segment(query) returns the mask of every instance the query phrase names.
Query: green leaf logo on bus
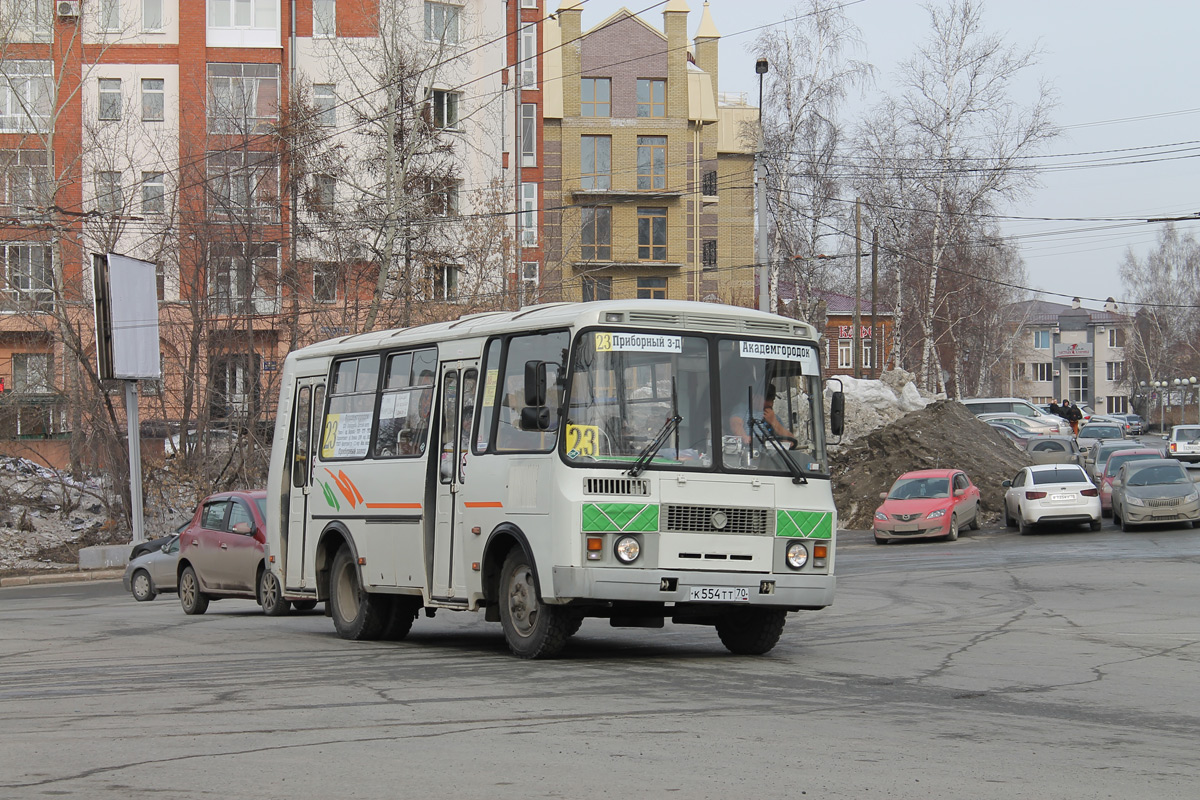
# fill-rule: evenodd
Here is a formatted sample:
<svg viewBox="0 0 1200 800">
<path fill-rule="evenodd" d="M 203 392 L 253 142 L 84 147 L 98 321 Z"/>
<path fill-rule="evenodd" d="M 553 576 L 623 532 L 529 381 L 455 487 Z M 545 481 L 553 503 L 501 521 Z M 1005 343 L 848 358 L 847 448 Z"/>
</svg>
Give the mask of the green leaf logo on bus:
<svg viewBox="0 0 1200 800">
<path fill-rule="evenodd" d="M 340 511 L 340 503 L 337 498 L 332 489 L 328 483 L 322 482 L 321 484 L 326 501 L 335 510 Z"/>
</svg>

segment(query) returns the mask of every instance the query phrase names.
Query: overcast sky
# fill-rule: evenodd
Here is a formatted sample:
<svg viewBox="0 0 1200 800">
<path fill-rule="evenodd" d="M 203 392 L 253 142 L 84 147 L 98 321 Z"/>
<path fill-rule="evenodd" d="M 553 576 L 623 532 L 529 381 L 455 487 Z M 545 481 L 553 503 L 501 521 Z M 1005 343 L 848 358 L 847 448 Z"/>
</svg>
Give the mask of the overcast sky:
<svg viewBox="0 0 1200 800">
<path fill-rule="evenodd" d="M 1053 120 L 1064 130 L 1049 149 L 1041 185 L 1027 199 L 1003 209 L 1006 216 L 1048 218 L 1044 221 L 1008 220 L 1002 230 L 1018 245 L 1027 267 L 1030 287 L 1054 302 L 1068 302 L 1072 294 L 1084 297 L 1084 306 L 1099 307 L 1108 295 L 1124 300 L 1118 269 L 1128 247 L 1142 257 L 1155 240 L 1160 224 L 1124 223 L 1109 218 L 1147 219 L 1200 213 L 1200 97 L 1197 92 L 1195 36 L 1200 27 L 1200 3 L 1174 0 L 1131 3 L 1126 0 L 992 0 L 985 5 L 985 28 L 1005 34 L 1011 43 L 1028 47 L 1039 43 L 1044 53 L 1030 80 L 1015 91 L 1032 91 L 1040 77 L 1054 85 L 1060 101 Z M 878 70 L 874 95 L 894 89 L 895 65 L 910 56 L 929 30 L 928 13 L 913 0 L 847 0 L 846 14 L 862 31 L 866 59 Z M 751 47 L 761 27 L 794 15 L 796 4 L 780 0 L 710 0 L 710 12 L 721 35 L 720 91 L 745 92 L 756 103 L 758 87 Z M 653 5 L 655 0 L 584 0 L 583 29 L 594 26 L 622 7 L 638 12 Z M 704 0 L 689 0 L 689 36 L 697 29 Z M 661 2 L 642 16 L 661 30 Z M 1177 223 L 1179 229 L 1200 234 L 1200 221 Z"/>
</svg>

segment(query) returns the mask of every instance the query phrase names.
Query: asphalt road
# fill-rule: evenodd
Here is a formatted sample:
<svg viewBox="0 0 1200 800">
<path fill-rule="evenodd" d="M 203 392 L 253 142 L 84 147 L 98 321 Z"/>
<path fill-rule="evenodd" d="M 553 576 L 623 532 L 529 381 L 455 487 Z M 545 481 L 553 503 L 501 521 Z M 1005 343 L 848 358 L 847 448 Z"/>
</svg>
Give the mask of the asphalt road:
<svg viewBox="0 0 1200 800">
<path fill-rule="evenodd" d="M 268 620 L 248 601 L 215 602 L 204 617 L 186 618 L 172 595 L 139 605 L 112 583 L 0 588 L 0 798 L 575 798 L 675 796 L 683 798 L 1195 798 L 1200 784 L 1199 624 L 1197 618 L 1200 529 L 1159 529 L 1123 534 L 1106 521 L 1104 530 L 1021 535 L 997 529 L 965 534 L 958 542 L 906 542 L 879 548 L 860 532 L 843 536 L 838 551 L 839 588 L 833 608 L 791 617 L 780 645 L 765 658 L 731 657 L 710 629 L 669 625 L 663 630 L 616 629 L 589 620 L 558 661 L 529 663 L 508 656 L 498 626 L 462 613 L 420 620 L 403 643 L 352 643 L 339 640 L 321 611 Z"/>
</svg>

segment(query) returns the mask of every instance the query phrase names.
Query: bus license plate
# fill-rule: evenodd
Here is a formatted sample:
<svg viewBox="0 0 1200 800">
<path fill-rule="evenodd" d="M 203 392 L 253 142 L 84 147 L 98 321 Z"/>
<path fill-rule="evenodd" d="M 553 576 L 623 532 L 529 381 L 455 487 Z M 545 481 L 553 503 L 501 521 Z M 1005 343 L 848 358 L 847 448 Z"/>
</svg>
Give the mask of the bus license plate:
<svg viewBox="0 0 1200 800">
<path fill-rule="evenodd" d="M 750 602 L 749 589 L 744 587 L 735 588 L 719 587 L 691 587 L 689 599 L 693 601 L 738 602 Z"/>
</svg>

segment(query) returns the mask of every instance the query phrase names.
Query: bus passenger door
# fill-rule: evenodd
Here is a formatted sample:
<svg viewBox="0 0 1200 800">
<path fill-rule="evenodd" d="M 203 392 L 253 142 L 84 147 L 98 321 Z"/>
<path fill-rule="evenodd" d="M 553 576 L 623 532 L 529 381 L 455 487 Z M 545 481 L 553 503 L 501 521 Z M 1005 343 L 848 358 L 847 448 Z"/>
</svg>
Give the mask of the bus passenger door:
<svg viewBox="0 0 1200 800">
<path fill-rule="evenodd" d="M 323 378 L 298 379 L 291 430 L 290 497 L 285 531 L 281 537 L 284 547 L 283 559 L 285 567 L 283 584 L 286 590 L 315 589 L 315 583 L 309 575 L 313 569 L 312 559 L 308 552 L 310 545 L 307 539 L 307 526 L 309 514 L 309 497 L 313 483 L 313 460 L 319 445 L 320 421 L 323 411 L 325 388 Z"/>
<path fill-rule="evenodd" d="M 474 363 L 457 362 L 442 365 L 442 390 L 437 443 L 438 447 L 437 487 L 435 491 L 432 598 L 466 603 L 466 597 L 456 591 L 456 585 L 464 586 L 463 565 L 459 563 L 463 552 L 463 485 L 467 475 L 467 462 L 474 411 L 477 367 Z"/>
</svg>

